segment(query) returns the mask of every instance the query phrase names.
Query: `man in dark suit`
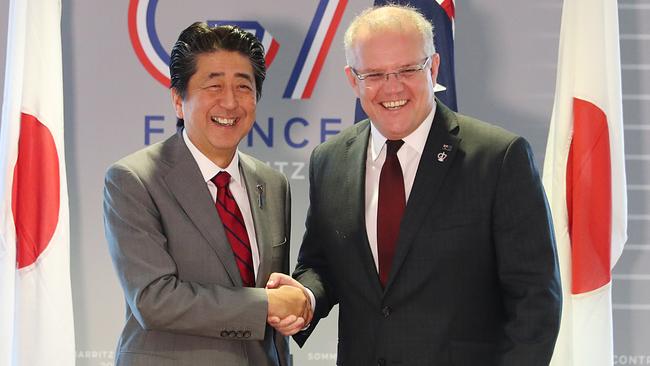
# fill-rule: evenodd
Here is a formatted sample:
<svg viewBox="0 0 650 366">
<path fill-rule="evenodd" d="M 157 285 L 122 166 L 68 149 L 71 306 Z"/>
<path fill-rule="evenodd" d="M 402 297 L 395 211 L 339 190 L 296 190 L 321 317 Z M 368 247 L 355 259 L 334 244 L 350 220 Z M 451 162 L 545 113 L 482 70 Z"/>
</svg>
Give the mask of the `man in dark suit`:
<svg viewBox="0 0 650 366">
<path fill-rule="evenodd" d="M 132 154 L 114 164 L 106 174 L 104 197 L 105 226 L 110 252 L 126 299 L 126 322 L 116 351 L 116 365 L 262 365 L 285 366 L 289 364 L 288 340 L 265 323 L 268 316 L 309 318 L 309 300 L 301 290 L 288 286 L 272 289 L 263 289 L 271 272 L 288 273 L 290 225 L 290 194 L 287 179 L 257 159 L 238 151 L 237 145 L 249 131 L 255 119 L 255 110 L 265 76 L 264 48 L 254 36 L 237 27 L 225 26 L 210 28 L 204 23 L 195 23 L 182 32 L 172 51 L 170 67 L 172 99 L 178 120 L 179 132 L 165 141 Z"/>
<path fill-rule="evenodd" d="M 561 294 L 551 218 L 529 145 L 524 139 L 497 127 L 451 111 L 433 97 L 440 57 L 434 51 L 431 24 L 415 10 L 396 5 L 366 10 L 352 22 L 345 35 L 346 74 L 369 119 L 354 125 L 315 149 L 310 161 L 310 204 L 305 233 L 294 276 L 299 283 L 279 274 L 271 275 L 271 284 L 305 285 L 313 294 L 315 309 L 311 324 L 293 337 L 302 346 L 320 319 L 326 316 L 335 304 L 339 305 L 338 365 L 421 365 L 522 366 L 549 365 L 559 327 Z M 287 335 L 298 331 L 292 322 L 277 318 L 269 321 Z"/>
</svg>

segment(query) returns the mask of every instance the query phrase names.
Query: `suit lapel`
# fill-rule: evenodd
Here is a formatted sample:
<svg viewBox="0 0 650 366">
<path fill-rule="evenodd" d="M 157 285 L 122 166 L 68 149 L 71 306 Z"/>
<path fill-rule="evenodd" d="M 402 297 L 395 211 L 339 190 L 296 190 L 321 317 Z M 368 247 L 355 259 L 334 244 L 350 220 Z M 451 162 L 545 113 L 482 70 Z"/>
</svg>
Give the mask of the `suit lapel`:
<svg viewBox="0 0 650 366">
<path fill-rule="evenodd" d="M 457 136 L 458 126 L 455 114 L 441 103 L 437 103 L 437 108 L 434 119 L 418 168 L 415 179 L 402 220 L 397 246 L 386 290 L 390 287 L 412 244 L 415 235 L 425 219 L 430 208 L 434 204 L 436 196 L 455 157 L 461 139 Z"/>
<path fill-rule="evenodd" d="M 263 178 L 257 174 L 255 164 L 246 154 L 240 153 L 240 165 L 251 209 L 255 230 L 260 261 L 257 273 L 256 284 L 257 287 L 265 287 L 267 278 L 270 274 L 270 270 L 272 263 L 271 247 L 272 243 L 270 238 L 266 236 L 270 232 L 268 218 L 264 210 L 264 204 L 266 188 L 266 184 Z"/>
<path fill-rule="evenodd" d="M 233 285 L 242 286 L 242 281 L 231 248 L 226 236 L 218 214 L 199 168 L 182 138 L 182 134 L 178 133 L 170 142 L 170 148 L 165 152 L 166 158 L 170 164 L 171 168 L 168 174 L 163 178 L 167 184 L 171 192 L 190 219 L 216 253 L 227 272 Z"/>
<path fill-rule="evenodd" d="M 358 238 L 358 240 L 351 240 L 361 259 L 363 273 L 367 278 L 373 289 L 379 295 L 381 295 L 382 289 L 370 247 L 366 230 L 365 217 L 365 181 L 367 152 L 370 133 L 370 126 L 368 121 L 357 123 L 357 134 L 346 142 L 346 147 L 344 159 L 347 167 L 346 187 L 349 194 L 343 194 L 342 197 L 358 197 L 361 199 L 353 199 L 349 201 L 350 209 L 347 213 L 350 215 L 344 222 L 349 222 L 353 224 L 349 227 L 355 232 L 351 233 L 353 238 Z"/>
</svg>

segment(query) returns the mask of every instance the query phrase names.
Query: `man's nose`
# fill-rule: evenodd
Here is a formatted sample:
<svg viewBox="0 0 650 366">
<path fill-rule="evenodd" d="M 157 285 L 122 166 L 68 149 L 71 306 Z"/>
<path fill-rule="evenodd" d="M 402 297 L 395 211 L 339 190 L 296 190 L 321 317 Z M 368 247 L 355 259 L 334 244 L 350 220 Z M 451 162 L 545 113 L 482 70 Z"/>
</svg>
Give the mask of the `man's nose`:
<svg viewBox="0 0 650 366">
<path fill-rule="evenodd" d="M 231 109 L 236 108 L 238 104 L 234 91 L 230 88 L 225 88 L 225 90 L 220 99 L 220 106 L 227 109 Z"/>
</svg>

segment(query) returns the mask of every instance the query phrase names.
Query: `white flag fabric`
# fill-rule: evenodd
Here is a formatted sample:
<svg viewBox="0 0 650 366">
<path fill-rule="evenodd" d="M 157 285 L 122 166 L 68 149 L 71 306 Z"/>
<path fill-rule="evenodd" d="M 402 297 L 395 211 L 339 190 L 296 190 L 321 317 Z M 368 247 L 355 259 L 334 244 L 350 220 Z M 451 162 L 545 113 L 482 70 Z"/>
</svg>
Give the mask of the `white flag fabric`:
<svg viewBox="0 0 650 366">
<path fill-rule="evenodd" d="M 613 364 L 613 337 L 611 287 L 611 271 L 621 254 L 627 237 L 627 206 L 623 140 L 621 78 L 617 1 L 613 0 L 565 0 L 563 4 L 556 91 L 544 165 L 543 180 L 553 217 L 559 257 L 564 300 L 560 332 L 552 360 L 551 366 L 601 366 Z"/>
<path fill-rule="evenodd" d="M 52 0 L 11 0 L 10 5 L 5 78 L 0 136 L 0 365 L 30 366 L 51 365 L 75 365 L 74 331 L 70 276 L 69 215 L 64 150 L 63 95 L 61 33 L 61 2 Z"/>
</svg>

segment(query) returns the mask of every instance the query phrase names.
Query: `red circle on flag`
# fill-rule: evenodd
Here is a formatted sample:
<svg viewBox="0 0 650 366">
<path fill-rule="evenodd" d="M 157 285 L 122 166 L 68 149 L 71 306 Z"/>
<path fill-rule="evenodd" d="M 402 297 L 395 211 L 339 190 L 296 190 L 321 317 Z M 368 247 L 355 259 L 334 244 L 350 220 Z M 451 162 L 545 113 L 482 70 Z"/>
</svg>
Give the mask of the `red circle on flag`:
<svg viewBox="0 0 650 366">
<path fill-rule="evenodd" d="M 18 147 L 18 155 L 13 177 L 12 198 L 12 210 L 16 231 L 17 246 L 16 251 L 16 259 L 19 269 L 28 266 L 35 262 L 48 245 L 58 224 L 60 201 L 60 182 L 58 154 L 54 140 L 48 128 L 41 123 L 36 117 L 22 113 L 21 118 L 21 123 Z"/>
</svg>

